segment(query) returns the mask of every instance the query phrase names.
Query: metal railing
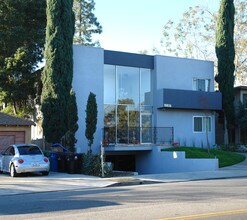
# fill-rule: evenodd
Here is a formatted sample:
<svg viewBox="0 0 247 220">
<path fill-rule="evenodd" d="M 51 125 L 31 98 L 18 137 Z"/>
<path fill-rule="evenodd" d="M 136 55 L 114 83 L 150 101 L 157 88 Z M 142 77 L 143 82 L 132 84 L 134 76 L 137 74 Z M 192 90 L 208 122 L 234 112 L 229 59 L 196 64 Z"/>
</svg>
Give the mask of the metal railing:
<svg viewBox="0 0 247 220">
<path fill-rule="evenodd" d="M 104 127 L 103 130 L 103 144 L 105 145 L 126 144 L 132 145 L 133 144 L 172 144 L 174 141 L 174 136 L 173 127 Z"/>
</svg>

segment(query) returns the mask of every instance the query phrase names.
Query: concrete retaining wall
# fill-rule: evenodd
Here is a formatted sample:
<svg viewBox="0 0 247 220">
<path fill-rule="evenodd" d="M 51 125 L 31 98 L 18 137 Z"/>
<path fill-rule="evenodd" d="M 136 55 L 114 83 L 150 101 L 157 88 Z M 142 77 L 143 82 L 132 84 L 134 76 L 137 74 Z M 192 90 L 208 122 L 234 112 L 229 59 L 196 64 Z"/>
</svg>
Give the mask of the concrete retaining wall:
<svg viewBox="0 0 247 220">
<path fill-rule="evenodd" d="M 165 152 L 160 150 L 164 147 L 155 146 L 151 152 L 144 152 L 136 154 L 136 171 L 140 174 L 154 174 L 163 173 L 182 172 L 205 171 L 212 171 L 218 169 L 218 159 L 185 159 L 185 152 Z"/>
</svg>

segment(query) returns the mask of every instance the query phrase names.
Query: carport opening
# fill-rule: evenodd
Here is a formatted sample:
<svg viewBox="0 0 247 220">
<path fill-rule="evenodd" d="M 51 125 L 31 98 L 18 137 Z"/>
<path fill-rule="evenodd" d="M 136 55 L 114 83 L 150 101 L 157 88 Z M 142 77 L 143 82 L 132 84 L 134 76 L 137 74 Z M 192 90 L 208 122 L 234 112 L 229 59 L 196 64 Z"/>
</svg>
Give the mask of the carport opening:
<svg viewBox="0 0 247 220">
<path fill-rule="evenodd" d="M 113 165 L 113 170 L 120 171 L 127 171 L 136 172 L 135 161 L 135 155 L 107 155 L 105 161 L 107 162 L 111 162 Z"/>
</svg>

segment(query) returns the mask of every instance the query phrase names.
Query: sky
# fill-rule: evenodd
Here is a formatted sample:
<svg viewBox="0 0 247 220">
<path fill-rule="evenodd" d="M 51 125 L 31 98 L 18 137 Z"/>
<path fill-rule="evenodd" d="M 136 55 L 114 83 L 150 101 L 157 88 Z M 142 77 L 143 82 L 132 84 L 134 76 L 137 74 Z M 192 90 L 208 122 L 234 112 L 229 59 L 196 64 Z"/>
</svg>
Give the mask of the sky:
<svg viewBox="0 0 247 220">
<path fill-rule="evenodd" d="M 129 52 L 138 53 L 141 51 L 146 50 L 151 51 L 155 47 L 159 48 L 162 35 L 162 31 L 163 27 L 168 20 L 178 21 L 182 16 L 183 13 L 191 7 L 198 5 L 206 6 L 212 11 L 218 11 L 220 0 L 95 0 L 95 9 L 94 13 L 103 28 L 102 34 L 93 36 L 95 39 L 99 40 L 100 44 L 104 49 L 111 50 Z"/>
</svg>

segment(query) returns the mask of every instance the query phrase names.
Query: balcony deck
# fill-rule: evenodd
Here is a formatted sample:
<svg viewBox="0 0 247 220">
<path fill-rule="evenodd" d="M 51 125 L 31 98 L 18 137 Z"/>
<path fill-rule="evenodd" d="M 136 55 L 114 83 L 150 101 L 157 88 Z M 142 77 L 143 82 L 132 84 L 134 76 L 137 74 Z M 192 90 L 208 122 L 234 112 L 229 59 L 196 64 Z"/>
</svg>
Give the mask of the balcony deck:
<svg viewBox="0 0 247 220">
<path fill-rule="evenodd" d="M 148 144 L 134 144 L 136 145 L 130 144 L 122 144 L 110 145 L 104 146 L 104 151 L 107 152 L 138 152 L 147 151 L 151 151 L 156 147 L 163 147 L 167 148 L 174 147 L 173 145 L 168 143 L 166 144 L 155 144 L 152 143 Z"/>
<path fill-rule="evenodd" d="M 133 151 L 152 151 L 152 150 L 154 146 L 154 144 L 150 144 L 146 145 L 148 144 L 142 145 L 143 144 L 138 145 L 124 144 L 119 144 L 115 145 L 109 145 L 104 147 L 106 153 L 107 152 L 118 152 L 122 151 L 120 152 Z"/>
<path fill-rule="evenodd" d="M 163 101 L 160 104 L 159 109 L 185 109 L 206 110 L 210 110 L 214 111 L 218 110 L 222 110 L 222 96 L 220 92 L 210 92 L 196 91 L 188 90 L 168 89 L 163 89 L 158 98 L 158 99 Z"/>
</svg>

